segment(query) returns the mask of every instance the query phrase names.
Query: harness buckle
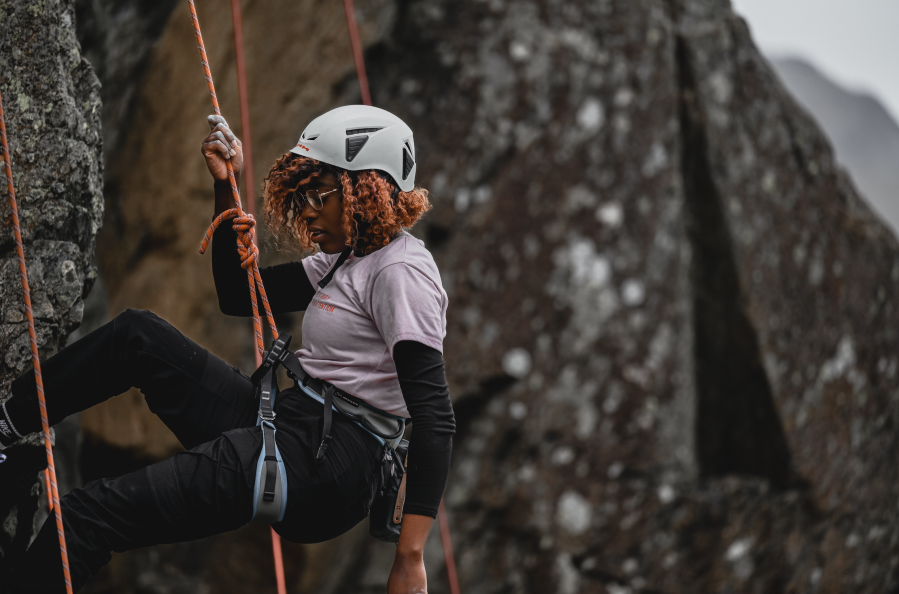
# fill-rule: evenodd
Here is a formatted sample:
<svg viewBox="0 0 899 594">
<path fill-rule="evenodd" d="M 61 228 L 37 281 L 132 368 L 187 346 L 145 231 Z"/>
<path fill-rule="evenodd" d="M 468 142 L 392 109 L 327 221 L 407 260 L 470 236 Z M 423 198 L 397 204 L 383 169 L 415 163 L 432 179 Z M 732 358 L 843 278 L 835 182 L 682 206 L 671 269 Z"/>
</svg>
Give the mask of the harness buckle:
<svg viewBox="0 0 899 594">
<path fill-rule="evenodd" d="M 268 370 L 273 368 L 276 362 L 283 362 L 286 357 L 290 352 L 288 348 L 292 338 L 291 334 L 283 333 L 272 345 L 271 349 L 264 353 L 262 365 L 253 373 L 250 379 L 253 385 L 258 385 Z"/>
<path fill-rule="evenodd" d="M 262 419 L 264 421 L 270 421 L 268 422 L 274 421 L 276 417 L 276 413 L 273 411 L 271 411 L 270 415 L 266 415 L 261 409 L 257 413 L 258 417 Z"/>
<path fill-rule="evenodd" d="M 315 458 L 316 462 L 321 462 L 325 458 L 332 436 L 329 434 L 323 438 Z"/>
</svg>

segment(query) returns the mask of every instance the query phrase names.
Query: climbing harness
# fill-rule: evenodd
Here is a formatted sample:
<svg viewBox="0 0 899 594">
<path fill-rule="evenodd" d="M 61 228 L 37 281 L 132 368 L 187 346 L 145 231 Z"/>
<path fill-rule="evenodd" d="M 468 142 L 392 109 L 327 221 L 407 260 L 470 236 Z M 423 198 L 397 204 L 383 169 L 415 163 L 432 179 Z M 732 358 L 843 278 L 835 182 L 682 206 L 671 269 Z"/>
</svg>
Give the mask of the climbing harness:
<svg viewBox="0 0 899 594">
<path fill-rule="evenodd" d="M 251 377 L 260 398 L 259 419 L 257 423 L 263 427 L 263 448 L 257 463 L 254 491 L 254 501 L 252 521 L 273 522 L 283 519 L 286 502 L 286 485 L 280 480 L 284 473 L 283 461 L 277 448 L 274 406 L 279 390 L 276 373 L 279 365 L 283 365 L 296 383 L 294 391 L 311 398 L 323 405 L 322 437 L 314 459 L 317 464 L 325 460 L 332 439 L 331 430 L 335 412 L 349 419 L 374 437 L 382 447 L 380 473 L 376 480 L 370 512 L 370 534 L 381 541 L 397 543 L 401 530 L 405 472 L 404 461 L 409 443 L 402 438 L 405 428 L 405 419 L 375 408 L 326 382 L 309 376 L 294 353 L 289 350 L 291 336 L 286 333 L 274 341 L 262 364 Z"/>
<path fill-rule="evenodd" d="M 405 418 L 396 416 L 376 408 L 325 381 L 314 378 L 306 373 L 295 354 L 289 349 L 291 335 L 285 333 L 274 340 L 270 350 L 266 352 L 262 363 L 250 378 L 260 400 L 257 424 L 263 429 L 263 445 L 256 470 L 252 521 L 273 522 L 283 520 L 287 497 L 286 474 L 281 456 L 277 447 L 274 404 L 279 392 L 276 369 L 282 364 L 296 383 L 295 390 L 323 404 L 322 438 L 314 459 L 317 464 L 324 461 L 332 440 L 331 431 L 334 412 L 342 414 L 374 437 L 383 448 L 381 469 L 370 517 L 372 536 L 388 542 L 398 542 L 402 519 L 402 502 L 398 498 L 405 467 L 402 463 L 409 443 L 401 439 L 405 429 Z M 330 270 L 317 284 L 323 290 L 351 253 L 351 248 L 343 251 Z"/>
<path fill-rule="evenodd" d="M 26 265 L 11 166 L 11 157 L 9 151 L 1 96 L 0 99 L 0 147 L 3 153 L 8 194 L 13 226 L 30 341 L 35 378 L 40 410 L 43 435 L 48 466 L 46 475 L 50 488 L 47 492 L 50 507 L 55 516 L 63 570 L 67 593 L 72 594 L 73 590 L 70 572 L 56 477 L 56 473 L 43 385 L 39 355 Z"/>
</svg>

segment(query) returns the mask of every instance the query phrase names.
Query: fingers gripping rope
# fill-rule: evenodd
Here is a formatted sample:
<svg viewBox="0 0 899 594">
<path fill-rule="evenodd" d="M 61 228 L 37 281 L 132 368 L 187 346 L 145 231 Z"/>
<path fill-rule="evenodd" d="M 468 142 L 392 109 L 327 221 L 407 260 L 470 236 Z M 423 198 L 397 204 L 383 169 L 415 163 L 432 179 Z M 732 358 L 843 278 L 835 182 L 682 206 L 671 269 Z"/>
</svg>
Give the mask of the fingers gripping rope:
<svg viewBox="0 0 899 594">
<path fill-rule="evenodd" d="M 56 522 L 64 577 L 68 594 L 73 592 L 61 511 L 56 476 L 41 370 L 28 278 L 14 186 L 1 97 L 0 98 L 0 151 L 3 157 L 4 171 L 7 182 L 8 197 L 10 205 L 24 301 L 38 397 L 45 448 L 48 464 L 47 475 L 50 488 L 47 494 L 50 501 L 50 506 L 54 513 Z"/>
</svg>

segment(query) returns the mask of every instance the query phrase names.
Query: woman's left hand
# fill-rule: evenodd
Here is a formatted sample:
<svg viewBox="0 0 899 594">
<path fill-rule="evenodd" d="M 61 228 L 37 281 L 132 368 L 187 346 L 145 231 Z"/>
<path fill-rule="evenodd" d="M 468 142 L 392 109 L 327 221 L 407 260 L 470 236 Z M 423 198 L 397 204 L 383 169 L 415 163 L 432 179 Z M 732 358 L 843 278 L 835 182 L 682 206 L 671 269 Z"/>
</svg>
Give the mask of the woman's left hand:
<svg viewBox="0 0 899 594">
<path fill-rule="evenodd" d="M 398 551 L 392 567 L 388 582 L 388 594 L 427 594 L 427 582 L 425 568 L 421 554 L 405 555 Z"/>
</svg>

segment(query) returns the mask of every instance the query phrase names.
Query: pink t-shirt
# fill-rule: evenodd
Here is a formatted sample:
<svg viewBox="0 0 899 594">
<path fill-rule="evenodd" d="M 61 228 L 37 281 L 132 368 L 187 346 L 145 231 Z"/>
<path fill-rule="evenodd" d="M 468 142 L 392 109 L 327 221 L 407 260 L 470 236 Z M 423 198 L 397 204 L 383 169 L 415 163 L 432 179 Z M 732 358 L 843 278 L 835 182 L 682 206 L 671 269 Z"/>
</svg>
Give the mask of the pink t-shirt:
<svg viewBox="0 0 899 594">
<path fill-rule="evenodd" d="M 422 242 L 406 232 L 384 247 L 364 257 L 349 256 L 324 289 L 318 289 L 318 283 L 332 267 L 340 255 L 319 253 L 304 259 L 303 264 L 310 281 L 318 291 L 306 310 L 302 330 L 302 348 L 296 352 L 305 370 L 314 377 L 324 380 L 382 410 L 398 416 L 410 417 L 401 392 L 392 355 L 396 342 L 407 340 L 417 341 L 441 352 L 446 329 L 447 296 L 442 286 L 436 264 Z"/>
</svg>

